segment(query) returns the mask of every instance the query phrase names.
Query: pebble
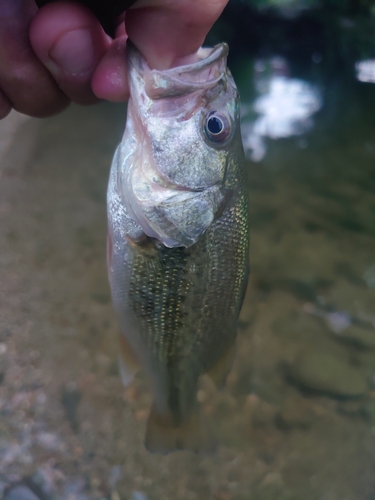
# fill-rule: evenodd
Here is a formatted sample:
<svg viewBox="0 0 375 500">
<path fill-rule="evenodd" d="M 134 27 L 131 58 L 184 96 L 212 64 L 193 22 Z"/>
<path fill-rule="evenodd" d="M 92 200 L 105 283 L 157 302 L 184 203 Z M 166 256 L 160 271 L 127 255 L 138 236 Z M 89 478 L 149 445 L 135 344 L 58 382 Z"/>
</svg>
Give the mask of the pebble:
<svg viewBox="0 0 375 500">
<path fill-rule="evenodd" d="M 366 329 L 356 325 L 352 325 L 339 334 L 339 338 L 343 339 L 356 345 L 363 348 L 370 348 L 370 349 L 375 347 L 375 329 Z"/>
<path fill-rule="evenodd" d="M 58 436 L 52 433 L 48 432 L 42 432 L 37 435 L 37 440 L 40 445 L 44 448 L 48 450 L 57 450 L 61 448 L 62 448 L 62 443 Z"/>
<path fill-rule="evenodd" d="M 275 417 L 277 411 L 277 407 L 266 402 L 255 396 L 257 399 L 255 400 L 254 396 L 249 396 L 246 406 L 250 412 L 251 418 L 251 422 L 254 427 L 263 427 L 273 425 Z"/>
<path fill-rule="evenodd" d="M 345 358 L 330 353 L 317 350 L 306 350 L 301 352 L 296 358 L 294 362 L 289 368 L 289 374 L 293 381 L 304 388 L 338 397 L 356 397 L 364 395 L 367 389 L 365 380 L 359 370 L 349 364 Z"/>
<path fill-rule="evenodd" d="M 366 269 L 363 275 L 363 277 L 367 284 L 369 288 L 375 288 L 375 265 L 372 265 Z"/>
<path fill-rule="evenodd" d="M 81 478 L 72 478 L 66 483 L 64 492 L 67 498 L 70 498 L 71 496 L 75 496 L 75 497 L 81 494 L 84 489 L 85 489 L 86 483 L 85 479 Z"/>
<path fill-rule="evenodd" d="M 349 417 L 356 417 L 362 415 L 363 411 L 363 406 L 361 401 L 355 400 L 344 401 L 340 402 L 337 406 L 337 411 L 340 413 Z"/>
<path fill-rule="evenodd" d="M 375 400 L 373 399 L 369 399 L 371 400 L 366 401 L 362 407 L 361 409 L 361 413 L 364 418 L 372 423 L 375 422 Z"/>
<path fill-rule="evenodd" d="M 79 426 L 79 422 L 77 413 L 80 402 L 82 397 L 82 393 L 75 386 L 64 388 L 61 395 L 61 402 L 64 408 L 66 417 L 68 420 L 74 432 L 78 432 Z"/>
<path fill-rule="evenodd" d="M 131 500 L 149 500 L 147 496 L 144 492 L 140 491 L 132 491 Z"/>
<path fill-rule="evenodd" d="M 109 485 L 112 490 L 114 490 L 119 480 L 121 479 L 122 475 L 122 469 L 121 465 L 116 465 L 111 467 L 109 481 Z"/>
<path fill-rule="evenodd" d="M 313 420 L 313 414 L 307 403 L 303 398 L 291 396 L 286 399 L 282 407 L 276 416 L 276 424 L 280 429 L 288 431 L 294 429 L 305 429 L 309 428 Z"/>
<path fill-rule="evenodd" d="M 28 487 L 24 486 L 16 486 L 16 487 L 12 489 L 5 495 L 4 500 L 40 500 L 40 498 L 33 493 Z"/>
</svg>

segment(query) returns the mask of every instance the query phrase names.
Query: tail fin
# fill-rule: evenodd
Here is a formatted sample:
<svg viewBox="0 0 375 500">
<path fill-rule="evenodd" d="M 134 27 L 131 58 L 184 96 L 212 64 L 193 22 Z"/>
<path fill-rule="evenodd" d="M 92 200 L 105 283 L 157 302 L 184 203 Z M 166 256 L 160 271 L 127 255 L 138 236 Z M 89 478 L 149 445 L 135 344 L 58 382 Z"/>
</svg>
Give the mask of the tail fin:
<svg viewBox="0 0 375 500">
<path fill-rule="evenodd" d="M 154 403 L 151 407 L 146 429 L 145 444 L 146 448 L 151 452 L 156 452 L 165 454 L 179 450 L 188 450 L 196 452 L 205 452 L 209 453 L 215 451 L 216 445 L 212 436 L 203 425 L 201 416 L 198 408 L 184 421 L 180 425 L 176 426 L 171 415 L 162 415 L 158 413 Z"/>
</svg>

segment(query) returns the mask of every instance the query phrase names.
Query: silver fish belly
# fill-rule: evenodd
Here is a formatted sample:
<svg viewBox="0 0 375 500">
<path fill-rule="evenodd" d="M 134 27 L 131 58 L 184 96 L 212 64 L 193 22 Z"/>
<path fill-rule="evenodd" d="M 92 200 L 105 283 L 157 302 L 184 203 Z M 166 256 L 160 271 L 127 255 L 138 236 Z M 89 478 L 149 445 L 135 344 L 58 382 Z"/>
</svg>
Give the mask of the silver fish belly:
<svg viewBox="0 0 375 500">
<path fill-rule="evenodd" d="M 131 96 L 124 135 L 113 159 L 108 189 L 108 271 L 114 307 L 120 325 L 122 352 L 122 379 L 129 384 L 139 364 L 146 371 L 151 381 L 154 399 L 146 431 L 146 444 L 150 450 L 167 452 L 180 448 L 198 449 L 210 446 L 202 433 L 196 400 L 197 382 L 201 374 L 208 373 L 219 387 L 223 385 L 232 363 L 238 317 L 248 280 L 248 204 L 244 158 L 239 125 L 239 100 L 236 88 L 226 64 L 227 46 L 222 44 L 210 49 L 200 49 L 197 62 L 163 71 L 151 70 L 139 52 L 133 47 L 129 48 L 128 63 Z"/>
</svg>

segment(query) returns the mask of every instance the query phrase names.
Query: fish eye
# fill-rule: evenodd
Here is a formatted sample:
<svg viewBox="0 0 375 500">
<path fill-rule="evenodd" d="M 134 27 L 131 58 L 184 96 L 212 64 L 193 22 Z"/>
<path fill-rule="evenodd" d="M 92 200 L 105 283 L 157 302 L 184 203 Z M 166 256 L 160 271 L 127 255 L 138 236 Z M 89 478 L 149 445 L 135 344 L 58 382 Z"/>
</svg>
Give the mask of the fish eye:
<svg viewBox="0 0 375 500">
<path fill-rule="evenodd" d="M 207 138 L 211 141 L 217 143 L 222 143 L 227 140 L 230 135 L 232 128 L 231 121 L 229 117 L 224 113 L 213 111 L 206 117 L 204 128 Z"/>
</svg>

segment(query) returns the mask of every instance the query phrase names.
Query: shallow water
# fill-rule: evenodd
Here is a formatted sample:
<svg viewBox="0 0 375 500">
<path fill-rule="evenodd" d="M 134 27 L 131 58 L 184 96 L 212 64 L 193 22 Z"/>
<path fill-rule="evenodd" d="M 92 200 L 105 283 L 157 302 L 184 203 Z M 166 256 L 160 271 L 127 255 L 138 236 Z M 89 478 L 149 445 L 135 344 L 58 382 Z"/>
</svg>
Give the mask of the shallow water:
<svg viewBox="0 0 375 500">
<path fill-rule="evenodd" d="M 312 61 L 306 76 L 321 92 L 322 106 L 313 117 L 309 132 L 278 140 L 264 139 L 264 158 L 249 164 L 249 186 L 251 198 L 251 279 L 240 322 L 237 356 L 225 389 L 221 394 L 204 378 L 198 396 L 206 415 L 210 418 L 219 443 L 218 452 L 209 457 L 180 452 L 168 456 L 150 455 L 142 445 L 151 397 L 146 379 L 140 374 L 128 389 L 122 388 L 117 369 L 117 330 L 106 279 L 105 256 L 106 223 L 105 194 L 111 156 L 123 130 L 125 106 L 103 104 L 89 108 L 72 107 L 61 115 L 44 121 L 9 118 L 2 123 L 0 190 L 0 491 L 27 477 L 42 499 L 179 500 L 369 500 L 375 498 L 375 127 L 374 106 L 375 87 L 340 74 L 328 81 Z M 246 79 L 238 78 L 245 94 Z"/>
</svg>

